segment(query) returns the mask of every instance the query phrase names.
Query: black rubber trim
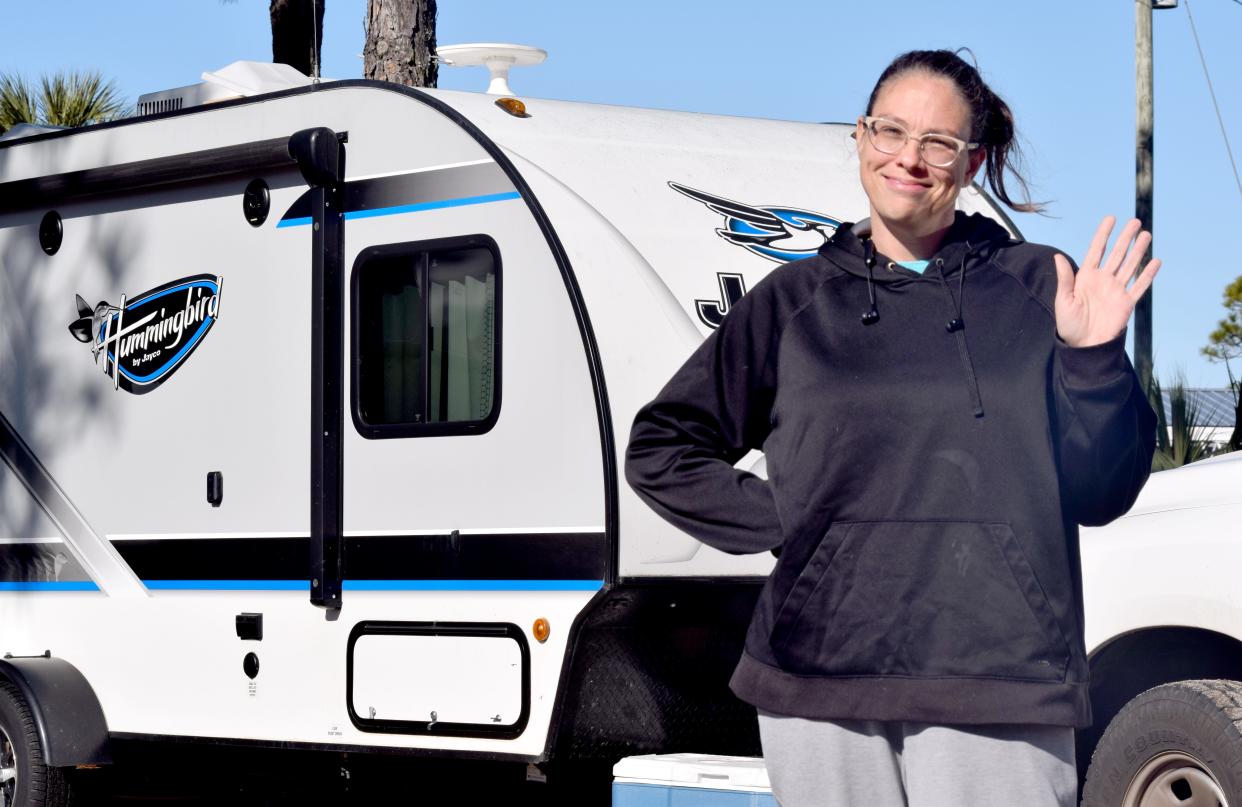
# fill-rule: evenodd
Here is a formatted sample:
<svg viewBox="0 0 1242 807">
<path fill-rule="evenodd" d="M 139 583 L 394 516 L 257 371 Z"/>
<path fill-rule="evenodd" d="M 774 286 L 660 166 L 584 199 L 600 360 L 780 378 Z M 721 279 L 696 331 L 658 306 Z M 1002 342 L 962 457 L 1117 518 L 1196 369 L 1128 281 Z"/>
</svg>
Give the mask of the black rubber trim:
<svg viewBox="0 0 1242 807">
<path fill-rule="evenodd" d="M 575 663 L 582 646 L 583 628 L 596 619 L 601 612 L 605 610 L 613 595 L 618 589 L 618 584 L 611 584 L 595 593 L 591 599 L 576 615 L 570 626 L 565 654 L 562 660 L 547 734 L 542 759 L 549 760 L 554 757 L 561 741 L 563 725 L 568 722 L 564 713 L 566 704 L 570 699 L 570 690 Z"/>
<path fill-rule="evenodd" d="M 606 545 L 600 533 L 562 533 L 466 534 L 449 533 L 434 535 L 345 536 L 345 578 L 353 580 L 602 580 L 606 565 Z M 308 550 L 308 537 L 136 539 L 116 540 L 111 544 L 141 580 L 306 580 L 305 560 Z M 0 565 L 6 555 L 0 546 Z"/>
<path fill-rule="evenodd" d="M 271 139 L 133 162 L 0 183 L 0 213 L 51 206 L 92 197 L 123 192 L 135 192 L 241 174 L 256 173 L 275 168 L 294 167 L 295 162 L 289 151 L 289 137 Z"/>
<path fill-rule="evenodd" d="M 371 246 L 364 249 L 358 254 L 351 271 L 351 413 L 355 429 L 365 439 L 385 439 L 429 436 L 478 435 L 489 432 L 498 420 L 502 403 L 502 346 L 503 276 L 501 255 L 496 241 L 484 234 L 469 235 Z M 491 253 L 494 268 L 493 343 L 493 379 L 492 406 L 488 416 L 480 420 L 414 423 L 372 424 L 367 421 L 362 411 L 360 379 L 362 370 L 361 351 L 362 340 L 361 327 L 363 316 L 360 310 L 360 272 L 367 261 L 480 246 Z"/>
<path fill-rule="evenodd" d="M 536 763 L 543 761 L 543 757 L 537 756 L 481 751 L 470 751 L 440 748 L 418 748 L 290 741 L 208 737 L 185 735 L 170 735 L 127 732 L 112 732 L 109 737 L 114 741 L 143 743 L 197 745 L 217 747 L 307 751 L 319 751 L 428 758 L 444 758 L 502 762 Z"/>
<path fill-rule="evenodd" d="M 418 622 L 366 621 L 356 624 L 350 633 L 347 648 L 345 700 L 350 720 L 360 731 L 377 733 L 510 739 L 518 738 L 524 731 L 530 714 L 530 650 L 524 634 L 517 625 L 510 623 Z M 521 660 L 520 713 L 512 723 L 496 725 L 465 723 L 393 720 L 365 718 L 357 714 L 353 707 L 354 649 L 358 639 L 368 635 L 427 636 L 448 636 L 508 639 L 518 644 Z"/>
<path fill-rule="evenodd" d="M 107 724 L 98 699 L 88 681 L 76 667 L 64 659 L 48 656 L 10 657 L 0 660 L 0 676 L 10 681 L 21 693 L 35 723 L 47 765 L 55 767 L 90 764 L 107 764 L 111 762 Z"/>
</svg>

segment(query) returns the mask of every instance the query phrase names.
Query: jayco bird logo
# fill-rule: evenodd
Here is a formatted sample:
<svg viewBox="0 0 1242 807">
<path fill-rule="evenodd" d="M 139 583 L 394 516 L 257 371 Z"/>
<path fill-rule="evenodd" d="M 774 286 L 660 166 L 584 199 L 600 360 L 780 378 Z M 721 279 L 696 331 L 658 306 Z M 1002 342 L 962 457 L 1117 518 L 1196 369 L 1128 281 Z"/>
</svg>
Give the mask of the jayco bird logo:
<svg viewBox="0 0 1242 807">
<path fill-rule="evenodd" d="M 727 241 L 775 262 L 789 262 L 814 255 L 820 246 L 833 235 L 842 222 L 838 219 L 815 212 L 794 208 L 770 206 L 755 206 L 711 194 L 669 181 L 669 186 L 674 190 L 705 205 L 709 209 L 725 217 L 725 227 L 715 229 L 717 234 Z"/>
<path fill-rule="evenodd" d="M 717 234 L 727 241 L 775 262 L 787 262 L 815 255 L 820 246 L 832 236 L 841 223 L 838 219 L 811 211 L 786 207 L 754 206 L 714 195 L 669 181 L 672 189 L 703 204 L 709 209 L 725 217 L 725 227 L 715 229 Z M 728 312 L 747 292 L 742 274 L 718 272 L 719 299 L 695 299 L 695 309 L 701 322 L 713 329 L 719 327 Z"/>
</svg>

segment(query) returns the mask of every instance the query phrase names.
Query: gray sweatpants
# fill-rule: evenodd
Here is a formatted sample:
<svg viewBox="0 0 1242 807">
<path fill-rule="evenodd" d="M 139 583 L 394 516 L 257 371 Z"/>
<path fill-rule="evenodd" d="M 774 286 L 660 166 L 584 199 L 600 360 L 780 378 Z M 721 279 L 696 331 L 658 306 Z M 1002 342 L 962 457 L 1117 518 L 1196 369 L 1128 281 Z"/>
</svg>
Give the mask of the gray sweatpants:
<svg viewBox="0 0 1242 807">
<path fill-rule="evenodd" d="M 902 722 L 809 720 L 759 712 L 759 725 L 764 757 L 775 796 L 782 807 L 1075 807 L 1077 795 L 1074 735 L 1072 728 L 1034 725 L 950 726 Z"/>
</svg>

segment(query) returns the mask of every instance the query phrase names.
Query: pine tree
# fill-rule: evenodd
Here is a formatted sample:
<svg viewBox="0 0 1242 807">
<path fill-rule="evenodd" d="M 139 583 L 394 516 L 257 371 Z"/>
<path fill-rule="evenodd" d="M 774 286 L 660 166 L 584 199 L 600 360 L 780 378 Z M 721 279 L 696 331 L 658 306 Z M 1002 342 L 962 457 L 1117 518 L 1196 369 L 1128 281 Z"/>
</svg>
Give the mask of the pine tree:
<svg viewBox="0 0 1242 807">
<path fill-rule="evenodd" d="M 1209 345 L 1201 349 L 1202 353 L 1211 360 L 1225 362 L 1235 402 L 1235 425 L 1229 441 L 1230 450 L 1242 450 L 1242 380 L 1234 377 L 1229 361 L 1242 355 L 1242 275 L 1225 287 L 1222 303 L 1227 312 L 1225 318 L 1219 321 L 1217 327 L 1209 335 Z"/>
<path fill-rule="evenodd" d="M 438 76 L 437 65 L 434 59 L 436 44 L 436 0 L 368 0 L 366 41 L 363 53 L 365 78 L 394 82 L 408 86 L 435 87 Z"/>
</svg>

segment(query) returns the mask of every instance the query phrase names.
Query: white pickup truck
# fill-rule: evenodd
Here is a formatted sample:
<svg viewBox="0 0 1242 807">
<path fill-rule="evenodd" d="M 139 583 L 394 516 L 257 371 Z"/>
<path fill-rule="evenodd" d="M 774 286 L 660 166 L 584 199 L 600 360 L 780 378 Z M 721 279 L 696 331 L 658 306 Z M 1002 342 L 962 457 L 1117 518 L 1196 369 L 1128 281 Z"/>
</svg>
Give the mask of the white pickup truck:
<svg viewBox="0 0 1242 807">
<path fill-rule="evenodd" d="M 1242 514 L 1242 453 L 1235 452 L 1153 475 L 1132 511 L 1107 527 L 1083 530 L 1081 544 L 1088 648 L 1090 653 L 1095 724 L 1078 738 L 1079 769 L 1085 776 L 1084 807 L 1225 807 L 1242 803 L 1242 594 L 1234 574 L 1242 561 L 1242 543 L 1237 540 Z"/>
</svg>

